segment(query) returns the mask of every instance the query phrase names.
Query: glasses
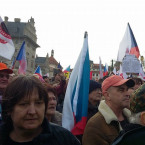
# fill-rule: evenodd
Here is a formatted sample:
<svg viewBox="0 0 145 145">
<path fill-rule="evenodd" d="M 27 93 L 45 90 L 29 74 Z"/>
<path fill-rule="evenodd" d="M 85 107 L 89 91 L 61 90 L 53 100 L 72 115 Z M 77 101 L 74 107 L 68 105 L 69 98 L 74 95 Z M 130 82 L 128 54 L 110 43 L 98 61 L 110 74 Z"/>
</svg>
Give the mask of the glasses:
<svg viewBox="0 0 145 145">
<path fill-rule="evenodd" d="M 8 79 L 9 79 L 9 74 L 0 74 L 0 78 L 4 78 L 4 77 Z"/>
</svg>

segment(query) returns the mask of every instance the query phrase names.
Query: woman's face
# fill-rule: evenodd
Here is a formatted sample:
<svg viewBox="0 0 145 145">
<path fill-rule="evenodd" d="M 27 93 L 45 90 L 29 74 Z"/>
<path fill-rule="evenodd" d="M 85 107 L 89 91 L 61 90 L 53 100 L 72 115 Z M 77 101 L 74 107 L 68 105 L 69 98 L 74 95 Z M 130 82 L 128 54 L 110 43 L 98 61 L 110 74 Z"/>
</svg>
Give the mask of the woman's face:
<svg viewBox="0 0 145 145">
<path fill-rule="evenodd" d="M 18 129 L 25 130 L 31 130 L 36 129 L 40 127 L 44 119 L 45 111 L 45 105 L 44 101 L 39 99 L 38 91 L 35 88 L 31 96 L 27 96 L 20 100 L 14 107 L 12 112 L 11 113 L 11 118 L 13 123 L 14 129 L 14 130 L 20 128 Z"/>
<path fill-rule="evenodd" d="M 55 114 L 57 102 L 56 97 L 53 92 L 48 92 L 48 102 L 47 115 L 51 115 Z"/>
</svg>

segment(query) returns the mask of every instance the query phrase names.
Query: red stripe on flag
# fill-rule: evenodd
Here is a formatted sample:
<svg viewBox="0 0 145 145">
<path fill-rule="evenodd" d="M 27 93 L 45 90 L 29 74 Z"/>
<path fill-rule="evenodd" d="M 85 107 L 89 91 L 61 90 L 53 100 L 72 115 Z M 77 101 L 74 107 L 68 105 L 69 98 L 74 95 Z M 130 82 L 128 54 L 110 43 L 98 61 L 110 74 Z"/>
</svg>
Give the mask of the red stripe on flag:
<svg viewBox="0 0 145 145">
<path fill-rule="evenodd" d="M 92 80 L 92 71 L 90 71 L 90 80 Z"/>
<path fill-rule="evenodd" d="M 85 125 L 86 127 L 87 117 L 82 117 L 81 121 L 80 121 L 76 123 L 75 123 L 74 127 L 71 131 L 73 135 L 79 135 L 84 133 Z M 75 117 L 74 116 L 74 118 L 75 118 Z"/>
<path fill-rule="evenodd" d="M 130 54 L 134 54 L 138 59 L 140 55 L 138 47 L 133 47 L 132 49 L 131 47 Z"/>
<path fill-rule="evenodd" d="M 0 34 L 9 39 L 11 39 L 11 36 L 4 32 L 1 26 L 0 27 Z"/>
<path fill-rule="evenodd" d="M 7 42 L 4 40 L 0 38 L 0 43 L 6 44 Z"/>
</svg>

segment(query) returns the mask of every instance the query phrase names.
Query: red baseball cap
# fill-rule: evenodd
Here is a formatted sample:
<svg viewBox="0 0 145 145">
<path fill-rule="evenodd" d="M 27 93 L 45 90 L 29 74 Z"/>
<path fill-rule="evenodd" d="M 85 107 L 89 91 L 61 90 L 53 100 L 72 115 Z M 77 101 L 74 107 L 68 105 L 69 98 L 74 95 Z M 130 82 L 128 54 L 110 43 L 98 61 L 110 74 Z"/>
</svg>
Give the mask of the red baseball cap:
<svg viewBox="0 0 145 145">
<path fill-rule="evenodd" d="M 12 74 L 13 72 L 13 70 L 9 69 L 6 64 L 2 63 L 0 63 L 0 72 L 3 71 L 7 72 L 8 74 Z"/>
<path fill-rule="evenodd" d="M 102 84 L 102 93 L 104 94 L 110 87 L 115 86 L 120 86 L 124 84 L 125 84 L 129 87 L 133 87 L 135 84 L 135 82 L 131 79 L 123 79 L 122 77 L 115 75 L 113 75 L 109 77 L 104 80 Z"/>
</svg>

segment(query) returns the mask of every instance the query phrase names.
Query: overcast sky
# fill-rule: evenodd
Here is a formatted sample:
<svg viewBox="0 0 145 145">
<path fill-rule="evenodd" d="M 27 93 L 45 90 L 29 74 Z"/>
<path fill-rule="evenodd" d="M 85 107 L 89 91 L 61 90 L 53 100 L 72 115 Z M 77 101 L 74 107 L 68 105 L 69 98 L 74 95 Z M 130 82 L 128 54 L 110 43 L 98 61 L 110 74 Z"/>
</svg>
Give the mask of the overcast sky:
<svg viewBox="0 0 145 145">
<path fill-rule="evenodd" d="M 111 59 L 116 60 L 119 47 L 119 44 L 122 39 L 126 29 L 128 21 L 129 22 L 135 36 L 141 55 L 145 56 L 145 7 L 144 0 L 4 0 L 0 2 L 1 6 L 0 14 L 3 20 L 4 16 L 8 16 L 10 21 L 14 21 L 14 18 L 20 18 L 22 22 L 27 22 L 32 16 L 35 22 L 36 32 L 38 40 L 37 42 L 40 46 L 36 52 L 39 56 L 46 56 L 47 52 L 51 56 L 51 50 L 54 49 L 54 56 L 58 62 L 60 61 L 61 65 L 65 68 L 70 64 L 72 69 L 75 64 L 81 50 L 83 43 L 84 32 L 87 31 L 88 33 L 88 39 L 90 58 L 95 63 L 99 63 L 99 55 L 101 58 L 103 64 L 107 63 L 109 66 L 111 63 Z"/>
</svg>

